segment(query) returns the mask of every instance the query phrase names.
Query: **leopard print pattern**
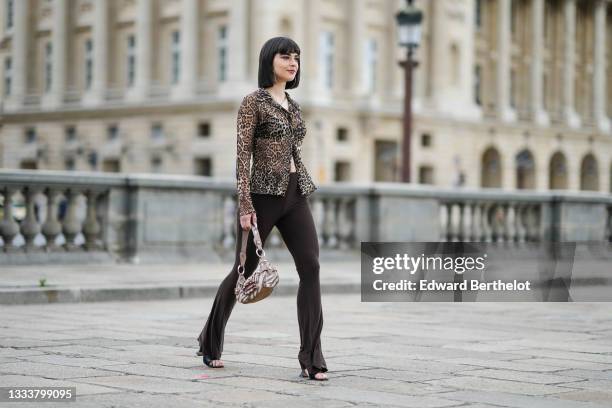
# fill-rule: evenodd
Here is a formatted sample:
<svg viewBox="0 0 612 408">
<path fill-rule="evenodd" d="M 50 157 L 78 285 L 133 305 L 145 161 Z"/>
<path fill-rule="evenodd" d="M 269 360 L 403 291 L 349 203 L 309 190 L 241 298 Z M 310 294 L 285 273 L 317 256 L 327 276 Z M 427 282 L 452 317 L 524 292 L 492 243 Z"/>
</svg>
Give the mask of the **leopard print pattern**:
<svg viewBox="0 0 612 408">
<path fill-rule="evenodd" d="M 237 160 L 236 164 L 237 192 L 240 216 L 254 212 L 251 195 L 253 193 L 278 195 L 285 196 L 289 180 L 291 156 L 293 158 L 297 174 L 300 193 L 304 196 L 308 196 L 317 189 L 301 159 L 301 146 L 306 133 L 306 127 L 299 104 L 286 93 L 289 106 L 288 110 L 275 101 L 269 92 L 262 87 L 245 96 L 238 110 L 237 125 Z M 251 155 L 253 159 L 253 165 L 250 169 Z"/>
</svg>

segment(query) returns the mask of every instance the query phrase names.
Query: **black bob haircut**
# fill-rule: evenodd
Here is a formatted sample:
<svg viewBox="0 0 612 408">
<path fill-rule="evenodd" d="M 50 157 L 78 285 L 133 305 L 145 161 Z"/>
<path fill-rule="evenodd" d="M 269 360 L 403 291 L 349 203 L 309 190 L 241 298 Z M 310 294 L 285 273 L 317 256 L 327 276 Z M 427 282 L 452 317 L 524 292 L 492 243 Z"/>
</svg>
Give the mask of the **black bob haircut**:
<svg viewBox="0 0 612 408">
<path fill-rule="evenodd" d="M 274 82 L 273 60 L 277 53 L 284 54 L 296 53 L 300 55 L 300 49 L 296 42 L 287 37 L 274 37 L 265 42 L 260 52 L 259 59 L 258 84 L 259 88 L 265 88 L 273 86 Z M 295 78 L 291 81 L 287 82 L 285 88 L 290 89 L 296 88 L 299 84 L 301 68 L 301 64 L 298 60 L 298 69 Z"/>
</svg>

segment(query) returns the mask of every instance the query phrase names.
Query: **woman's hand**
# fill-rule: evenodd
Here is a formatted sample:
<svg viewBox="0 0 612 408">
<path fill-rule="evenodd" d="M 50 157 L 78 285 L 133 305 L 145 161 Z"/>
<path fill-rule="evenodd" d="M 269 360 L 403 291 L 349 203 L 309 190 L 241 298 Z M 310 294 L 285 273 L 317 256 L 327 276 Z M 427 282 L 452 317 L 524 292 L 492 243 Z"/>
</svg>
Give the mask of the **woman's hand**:
<svg viewBox="0 0 612 408">
<path fill-rule="evenodd" d="M 240 222 L 242 229 L 247 231 L 251 229 L 252 224 L 256 224 L 257 222 L 256 212 L 252 212 L 252 213 L 246 214 L 240 217 Z"/>
</svg>

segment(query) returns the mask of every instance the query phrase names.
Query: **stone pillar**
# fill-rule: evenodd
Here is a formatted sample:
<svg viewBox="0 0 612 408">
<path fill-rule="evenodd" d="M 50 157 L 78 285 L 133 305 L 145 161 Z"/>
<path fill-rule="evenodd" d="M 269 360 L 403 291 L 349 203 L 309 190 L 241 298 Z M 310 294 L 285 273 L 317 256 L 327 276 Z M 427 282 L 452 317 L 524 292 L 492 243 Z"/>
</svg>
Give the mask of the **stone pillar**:
<svg viewBox="0 0 612 408">
<path fill-rule="evenodd" d="M 66 76 L 66 57 L 67 23 L 67 0 L 55 0 L 53 8 L 53 24 L 51 37 L 52 51 L 52 61 L 51 86 L 50 90 L 44 97 L 42 101 L 43 105 L 47 107 L 58 107 L 62 105 L 64 100 Z"/>
<path fill-rule="evenodd" d="M 369 46 L 366 35 L 366 26 L 364 22 L 364 17 L 366 2 L 362 1 L 354 1 L 350 3 L 351 15 L 349 21 L 349 38 L 351 38 L 350 45 L 350 63 L 347 68 L 350 67 L 351 83 L 351 90 L 356 97 L 362 97 L 365 93 L 364 75 L 368 68 L 364 66 L 365 47 Z M 381 85 L 384 81 L 378 81 Z M 379 43 L 379 49 L 382 48 Z"/>
<path fill-rule="evenodd" d="M 595 4 L 594 27 L 594 61 L 593 65 L 594 69 L 593 82 L 593 116 L 596 126 L 603 132 L 610 132 L 610 122 L 606 112 L 606 54 L 606 1 L 602 0 L 597 0 Z"/>
<path fill-rule="evenodd" d="M 510 105 L 510 94 L 511 90 L 510 77 L 510 57 L 511 35 L 510 29 L 511 19 L 511 0 L 498 0 L 498 44 L 497 67 L 497 102 L 498 114 L 501 120 L 509 122 L 516 120 L 516 114 Z"/>
<path fill-rule="evenodd" d="M 147 98 L 149 94 L 149 90 L 151 82 L 151 70 L 152 62 L 151 58 L 152 36 L 152 1 L 148 0 L 138 0 L 136 22 L 136 62 L 135 83 L 133 88 L 128 95 L 128 99 L 133 100 L 142 100 Z"/>
<path fill-rule="evenodd" d="M 531 73 L 531 103 L 532 117 L 537 124 L 546 125 L 550 122 L 547 114 L 543 108 L 543 61 L 542 57 L 544 44 L 543 45 L 544 35 L 543 29 L 544 25 L 544 0 L 532 0 L 532 50 Z"/>
<path fill-rule="evenodd" d="M 96 0 L 94 3 L 95 19 L 93 25 L 93 71 L 91 88 L 84 99 L 84 103 L 90 105 L 100 104 L 104 102 L 107 85 L 108 51 L 108 0 Z"/>
<path fill-rule="evenodd" d="M 576 0 L 565 0 L 564 5 L 564 57 L 563 80 L 564 89 L 563 91 L 564 99 L 563 103 L 564 105 L 563 110 L 565 119 L 568 126 L 575 128 L 580 127 L 580 118 L 575 109 L 575 39 L 576 17 Z"/>
<path fill-rule="evenodd" d="M 244 95 L 253 86 L 247 83 L 248 79 L 247 60 L 249 45 L 249 9 L 247 0 L 234 0 L 228 3 L 229 9 L 228 40 L 227 65 L 227 79 L 220 84 L 219 94 L 227 96 L 233 96 Z"/>
<path fill-rule="evenodd" d="M 322 8 L 321 0 L 312 0 L 304 3 L 305 22 L 304 26 L 305 32 L 305 36 L 308 40 L 308 54 L 305 53 L 303 60 L 306 64 L 306 68 L 308 73 L 308 81 L 304 82 L 308 87 L 308 98 L 311 100 L 320 100 L 324 102 L 328 100 L 328 92 L 322 83 L 323 69 L 320 63 L 321 14 Z"/>
<path fill-rule="evenodd" d="M 10 96 L 7 101 L 7 108 L 11 110 L 17 110 L 23 105 L 24 99 L 27 92 L 27 72 L 28 30 L 29 23 L 28 19 L 29 0 L 14 1 L 14 14 L 11 56 L 12 68 L 11 91 Z"/>
<path fill-rule="evenodd" d="M 465 115 L 473 119 L 480 119 L 482 116 L 481 108 L 476 104 L 475 85 L 475 77 L 474 70 L 476 58 L 476 47 L 475 43 L 476 33 L 476 5 L 475 0 L 469 0 L 466 4 L 464 10 L 466 16 L 468 36 L 467 34 L 463 43 L 461 59 L 462 63 L 460 74 L 462 85 L 462 93 L 465 103 Z"/>
<path fill-rule="evenodd" d="M 382 61 L 390 61 L 385 66 L 386 85 L 385 94 L 396 101 L 403 101 L 404 93 L 404 76 L 403 69 L 397 64 L 401 61 L 405 59 L 405 48 L 399 46 L 399 41 L 397 31 L 396 13 L 405 6 L 405 0 L 390 0 L 385 3 L 387 3 L 387 17 L 391 23 L 387 26 L 386 36 L 387 44 L 381 44 L 381 49 L 385 50 L 385 59 Z M 425 38 L 426 26 L 431 24 L 430 19 L 424 18 L 422 24 L 422 33 L 421 44 L 417 50 L 417 58 L 420 64 L 420 68 L 414 70 L 413 99 L 413 112 L 418 113 L 421 111 L 421 106 L 425 97 L 425 85 L 427 70 L 424 51 L 420 50 L 426 50 Z M 415 2 L 416 6 L 420 8 L 427 16 L 427 4 L 422 2 Z"/>
<path fill-rule="evenodd" d="M 194 96 L 197 84 L 198 38 L 198 17 L 199 13 L 197 0 L 182 0 L 181 19 L 180 27 L 181 31 L 180 43 L 181 47 L 181 53 L 180 58 L 181 68 L 179 88 L 174 96 L 183 99 L 188 99 Z"/>
</svg>

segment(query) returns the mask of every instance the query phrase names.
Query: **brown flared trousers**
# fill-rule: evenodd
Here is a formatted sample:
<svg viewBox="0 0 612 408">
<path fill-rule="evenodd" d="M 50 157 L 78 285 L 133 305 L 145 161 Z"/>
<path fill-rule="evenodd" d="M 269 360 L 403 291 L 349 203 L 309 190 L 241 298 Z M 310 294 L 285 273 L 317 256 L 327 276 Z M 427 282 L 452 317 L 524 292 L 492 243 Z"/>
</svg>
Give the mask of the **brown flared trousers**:
<svg viewBox="0 0 612 408">
<path fill-rule="evenodd" d="M 309 373 L 328 372 L 322 352 L 320 339 L 323 323 L 319 273 L 319 244 L 313 219 L 307 198 L 300 194 L 296 172 L 291 172 L 287 191 L 285 197 L 269 194 L 252 194 L 253 206 L 256 212 L 258 227 L 263 246 L 272 228 L 276 226 L 292 256 L 300 279 L 297 296 L 297 310 L 300 338 L 300 350 L 298 354 L 298 360 L 302 369 L 308 369 Z M 237 228 L 235 262 L 231 271 L 222 282 L 217 292 L 212 308 L 205 325 L 198 338 L 201 353 L 213 359 L 220 359 L 223 350 L 224 330 L 236 301 L 234 290 L 238 275 L 237 269 L 240 264 L 239 256 L 243 230 L 240 225 L 239 214 L 236 210 Z M 249 230 L 245 268 L 245 277 L 251 276 L 259 261 L 254 243 L 252 230 Z"/>
</svg>

